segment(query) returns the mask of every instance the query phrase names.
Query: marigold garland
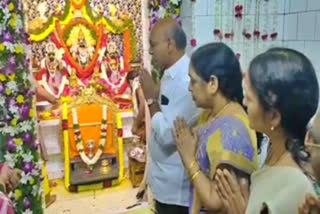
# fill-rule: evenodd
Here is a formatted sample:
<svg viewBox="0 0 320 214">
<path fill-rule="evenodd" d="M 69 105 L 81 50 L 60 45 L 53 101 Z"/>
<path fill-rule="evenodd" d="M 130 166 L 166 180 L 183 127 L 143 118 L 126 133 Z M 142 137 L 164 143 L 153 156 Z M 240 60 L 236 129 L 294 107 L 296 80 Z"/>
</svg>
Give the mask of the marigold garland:
<svg viewBox="0 0 320 214">
<path fill-rule="evenodd" d="M 80 155 L 81 159 L 86 163 L 89 168 L 92 168 L 96 163 L 99 159 L 103 152 L 105 147 L 107 135 L 107 106 L 103 104 L 102 109 L 102 115 L 103 113 L 102 120 L 100 130 L 100 136 L 99 147 L 94 156 L 92 159 L 89 159 L 87 155 L 85 153 L 82 139 L 81 134 L 80 126 L 78 122 L 77 111 L 76 109 L 72 109 L 73 126 L 77 150 Z"/>
<path fill-rule="evenodd" d="M 99 56 L 99 49 L 97 48 L 96 47 L 95 52 L 92 59 L 90 63 L 87 67 L 84 68 L 77 63 L 73 58 L 70 52 L 68 47 L 65 42 L 63 38 L 64 32 L 68 27 L 67 26 L 71 26 L 79 23 L 90 26 L 90 28 L 96 29 L 95 30 L 98 36 L 97 45 L 98 48 L 99 46 L 100 48 L 103 29 L 103 28 L 100 24 L 100 27 L 97 27 L 89 23 L 84 19 L 78 19 L 73 22 L 72 22 L 63 29 L 61 29 L 61 27 L 59 23 L 57 23 L 57 32 L 59 36 L 61 46 L 65 49 L 65 53 L 71 65 L 76 68 L 77 71 L 80 78 L 85 78 L 89 77 L 92 73 L 93 71 L 93 67 L 94 67 Z"/>
<path fill-rule="evenodd" d="M 135 60 L 136 56 L 136 42 L 135 37 L 134 24 L 132 20 L 130 19 L 123 20 L 123 23 L 120 25 L 115 24 L 109 19 L 101 16 L 95 17 L 92 12 L 90 5 L 88 0 L 82 0 L 80 4 L 74 1 L 70 2 L 70 0 L 66 0 L 65 7 L 64 11 L 62 16 L 54 16 L 50 17 L 48 21 L 45 23 L 41 29 L 34 30 L 29 32 L 30 34 L 30 39 L 33 41 L 41 41 L 48 37 L 58 26 L 57 23 L 61 25 L 67 25 L 73 17 L 73 10 L 82 8 L 82 11 L 84 16 L 90 24 L 94 24 L 98 26 L 103 23 L 107 30 L 115 34 L 121 34 L 128 30 L 130 31 L 130 40 L 131 56 L 130 60 Z M 60 35 L 59 36 L 60 38 L 64 38 Z"/>
</svg>

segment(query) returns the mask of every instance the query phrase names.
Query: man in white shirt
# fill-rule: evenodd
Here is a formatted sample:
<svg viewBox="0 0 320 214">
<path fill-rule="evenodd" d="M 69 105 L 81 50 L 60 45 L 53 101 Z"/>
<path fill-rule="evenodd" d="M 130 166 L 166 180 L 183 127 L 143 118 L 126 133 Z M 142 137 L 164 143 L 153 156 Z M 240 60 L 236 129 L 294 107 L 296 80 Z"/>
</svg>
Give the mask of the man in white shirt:
<svg viewBox="0 0 320 214">
<path fill-rule="evenodd" d="M 190 125 L 196 121 L 197 113 L 198 112 L 188 88 L 190 79 L 188 75 L 189 57 L 185 54 L 186 40 L 186 35 L 178 23 L 172 19 L 161 19 L 154 27 L 151 32 L 150 39 L 150 53 L 157 64 L 164 72 L 159 86 L 154 83 L 149 73 L 145 72 L 142 75 L 141 84 L 150 109 L 152 120 L 152 126 L 151 137 L 149 142 L 150 162 L 148 169 L 148 183 L 155 201 L 156 214 L 188 214 L 189 189 L 190 187 L 189 179 L 176 148 L 172 135 L 173 121 L 178 116 L 184 117 L 188 121 Z"/>
</svg>

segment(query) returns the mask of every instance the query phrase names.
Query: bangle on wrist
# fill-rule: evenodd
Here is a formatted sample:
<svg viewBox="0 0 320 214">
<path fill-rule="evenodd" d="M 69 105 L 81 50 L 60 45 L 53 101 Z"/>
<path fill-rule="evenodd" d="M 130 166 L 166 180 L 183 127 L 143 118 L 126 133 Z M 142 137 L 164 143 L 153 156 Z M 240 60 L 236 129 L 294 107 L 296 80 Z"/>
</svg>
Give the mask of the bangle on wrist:
<svg viewBox="0 0 320 214">
<path fill-rule="evenodd" d="M 193 160 L 188 168 L 189 171 L 191 171 L 194 166 L 197 165 L 198 165 L 196 158 L 195 160 Z"/>
<path fill-rule="evenodd" d="M 200 168 L 199 170 L 196 171 L 191 177 L 191 181 L 195 181 L 194 180 L 201 172 Z"/>
</svg>

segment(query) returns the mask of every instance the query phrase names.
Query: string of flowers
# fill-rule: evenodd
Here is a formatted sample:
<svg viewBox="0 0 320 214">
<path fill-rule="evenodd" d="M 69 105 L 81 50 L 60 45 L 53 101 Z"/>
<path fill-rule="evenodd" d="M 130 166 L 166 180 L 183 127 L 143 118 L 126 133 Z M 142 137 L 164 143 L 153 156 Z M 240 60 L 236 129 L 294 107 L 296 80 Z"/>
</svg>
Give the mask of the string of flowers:
<svg viewBox="0 0 320 214">
<path fill-rule="evenodd" d="M 9 193 L 9 196 L 13 202 L 16 214 L 39 214 L 43 213 L 42 205 L 41 170 L 41 164 L 37 141 L 35 135 L 36 134 L 34 114 L 34 90 L 29 79 L 27 55 L 31 54 L 26 51 L 32 49 L 28 46 L 29 42 L 23 26 L 23 14 L 21 1 L 17 0 L 2 0 L 0 6 L 0 111 L 3 128 L 0 129 L 0 133 L 5 139 L 4 143 L 6 148 L 4 152 L 5 161 L 13 168 L 17 168 L 22 170 L 20 184 L 16 189 Z"/>
<path fill-rule="evenodd" d="M 214 32 L 215 39 L 218 39 L 218 41 L 221 41 L 223 37 L 222 26 L 222 0 L 215 0 L 214 5 L 215 24 L 215 28 L 213 34 Z"/>
<path fill-rule="evenodd" d="M 192 48 L 196 47 L 197 45 L 197 41 L 195 37 L 196 28 L 195 19 L 195 1 L 191 1 L 191 22 L 192 24 L 191 29 L 192 27 L 191 32 L 191 37 L 190 44 Z"/>
<path fill-rule="evenodd" d="M 81 135 L 80 126 L 78 122 L 77 110 L 74 107 L 72 110 L 73 125 L 75 138 L 77 151 L 78 151 L 82 160 L 86 163 L 89 168 L 89 169 L 93 169 L 94 166 L 99 159 L 102 154 L 105 147 L 107 134 L 107 106 L 103 104 L 103 113 L 101 125 L 100 130 L 100 136 L 99 147 L 93 158 L 91 160 L 85 153 L 83 143 Z"/>
</svg>

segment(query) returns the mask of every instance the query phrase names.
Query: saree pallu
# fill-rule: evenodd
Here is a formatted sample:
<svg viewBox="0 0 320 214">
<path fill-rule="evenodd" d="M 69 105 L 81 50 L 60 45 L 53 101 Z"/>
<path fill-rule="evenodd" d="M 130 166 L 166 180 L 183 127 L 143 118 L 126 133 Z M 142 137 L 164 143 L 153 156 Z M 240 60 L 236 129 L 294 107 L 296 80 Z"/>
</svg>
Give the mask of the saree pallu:
<svg viewBox="0 0 320 214">
<path fill-rule="evenodd" d="M 256 135 L 254 131 L 249 128 L 247 116 L 243 111 L 241 105 L 234 104 L 232 107 L 228 108 L 228 112 L 224 112 L 224 114 L 212 122 L 206 123 L 208 116 L 208 112 L 204 112 L 200 118 L 199 122 L 200 128 L 197 133 L 199 141 L 196 156 L 200 169 L 208 178 L 212 180 L 219 165 L 227 165 L 239 171 L 249 175 L 258 168 L 257 145 Z M 200 199 L 192 185 L 191 187 L 191 193 L 189 211 L 190 214 L 208 213 L 206 211 L 200 210 L 202 207 Z"/>
</svg>

